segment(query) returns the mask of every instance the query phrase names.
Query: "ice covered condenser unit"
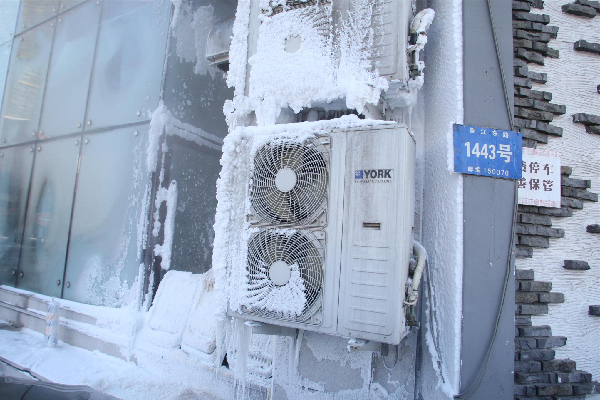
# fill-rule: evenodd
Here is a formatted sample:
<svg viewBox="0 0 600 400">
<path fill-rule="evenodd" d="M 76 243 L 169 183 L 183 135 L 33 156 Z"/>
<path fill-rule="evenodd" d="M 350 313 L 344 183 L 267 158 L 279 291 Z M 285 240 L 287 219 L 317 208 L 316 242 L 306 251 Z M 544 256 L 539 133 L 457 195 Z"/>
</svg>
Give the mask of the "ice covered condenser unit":
<svg viewBox="0 0 600 400">
<path fill-rule="evenodd" d="M 250 97 L 264 92 L 263 81 L 266 76 L 270 81 L 285 82 L 289 72 L 300 79 L 294 81 L 294 92 L 315 94 L 314 82 L 305 78 L 317 76 L 321 84 L 335 85 L 335 75 L 348 73 L 350 68 L 357 79 L 366 79 L 355 68 L 376 71 L 378 76 L 393 80 L 405 81 L 409 79 L 408 58 L 406 53 L 412 9 L 411 0 L 265 0 L 251 2 L 249 13 L 246 81 L 250 83 L 248 87 Z M 288 91 L 280 91 L 279 98 L 271 101 L 291 100 Z M 253 79 L 258 77 L 258 83 L 253 85 Z M 346 62 L 353 65 L 339 65 Z"/>
<path fill-rule="evenodd" d="M 405 296 L 412 245 L 411 235 L 414 210 L 414 183 L 415 141 L 404 125 L 392 123 L 375 123 L 371 126 L 343 129 L 328 129 L 318 128 L 300 133 L 295 125 L 276 125 L 267 133 L 253 133 L 245 136 L 248 160 L 240 161 L 240 170 L 235 172 L 237 189 L 246 193 L 246 230 L 241 257 L 232 257 L 232 276 L 243 277 L 229 304 L 230 315 L 265 323 L 393 344 L 398 344 L 405 333 Z"/>
</svg>

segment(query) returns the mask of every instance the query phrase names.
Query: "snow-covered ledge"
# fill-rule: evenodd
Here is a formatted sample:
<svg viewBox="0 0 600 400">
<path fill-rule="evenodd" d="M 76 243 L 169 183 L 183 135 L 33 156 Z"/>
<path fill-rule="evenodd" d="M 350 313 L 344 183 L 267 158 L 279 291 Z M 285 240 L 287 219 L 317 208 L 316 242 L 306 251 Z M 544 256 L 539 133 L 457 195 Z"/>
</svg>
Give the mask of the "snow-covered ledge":
<svg viewBox="0 0 600 400">
<path fill-rule="evenodd" d="M 232 370 L 216 363 L 216 347 L 214 311 L 211 305 L 214 301 L 212 273 L 198 274 L 176 271 L 169 271 L 162 280 L 150 311 L 139 310 L 135 307 L 114 308 L 89 305 L 61 299 L 55 299 L 60 305 L 59 345 L 57 349 L 45 348 L 44 352 L 30 352 L 31 348 L 43 347 L 43 336 L 35 337 L 35 332 L 44 335 L 46 327 L 46 309 L 51 297 L 6 286 L 0 286 L 0 320 L 22 330 L 14 332 L 0 328 L 0 333 L 14 343 L 10 345 L 10 349 L 22 342 L 23 349 L 16 351 L 0 348 L 0 359 L 14 366 L 45 376 L 46 370 L 35 371 L 34 367 L 43 359 L 51 358 L 60 361 L 61 353 L 75 351 L 72 346 L 88 350 L 117 364 L 123 361 L 160 380 L 164 378 L 183 387 L 189 387 L 218 398 L 227 399 L 235 397 L 236 383 Z M 270 383 L 254 370 L 263 366 L 251 364 L 249 368 L 249 377 L 245 388 L 246 394 L 265 398 Z M 58 376 L 50 379 L 58 383 L 74 384 Z M 29 354 L 24 360 L 20 354 Z"/>
</svg>

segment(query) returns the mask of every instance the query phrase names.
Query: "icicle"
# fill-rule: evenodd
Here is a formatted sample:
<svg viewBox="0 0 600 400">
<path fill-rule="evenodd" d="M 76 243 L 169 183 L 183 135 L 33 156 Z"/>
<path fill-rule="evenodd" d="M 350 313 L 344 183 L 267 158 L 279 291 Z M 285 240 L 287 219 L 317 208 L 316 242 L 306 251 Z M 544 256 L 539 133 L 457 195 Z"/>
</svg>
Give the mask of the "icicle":
<svg viewBox="0 0 600 400">
<path fill-rule="evenodd" d="M 245 397 L 246 382 L 247 362 L 250 344 L 252 336 L 252 331 L 250 327 L 245 324 L 245 320 L 238 318 L 234 318 L 234 331 L 233 335 L 236 351 L 234 374 L 235 378 L 236 392 L 236 397 L 242 399 Z"/>
</svg>

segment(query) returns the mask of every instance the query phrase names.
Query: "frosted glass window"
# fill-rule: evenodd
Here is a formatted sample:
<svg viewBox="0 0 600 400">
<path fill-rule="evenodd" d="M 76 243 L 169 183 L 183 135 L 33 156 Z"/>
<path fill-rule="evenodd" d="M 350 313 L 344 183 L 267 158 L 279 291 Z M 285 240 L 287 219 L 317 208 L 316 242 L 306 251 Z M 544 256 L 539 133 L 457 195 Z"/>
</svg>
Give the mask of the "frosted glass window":
<svg viewBox="0 0 600 400">
<path fill-rule="evenodd" d="M 226 99 L 233 99 L 233 88 L 227 88 L 225 75 L 221 70 L 207 60 L 190 61 L 184 57 L 187 44 L 189 35 L 196 35 L 196 43 L 207 43 L 210 32 L 235 16 L 237 2 L 204 0 L 197 0 L 193 2 L 183 3 L 179 11 L 177 27 L 171 37 L 165 77 L 163 100 L 168 109 L 180 120 L 202 129 L 211 134 L 223 137 L 227 134 L 228 130 L 222 110 Z M 192 31 L 190 25 L 195 17 L 204 23 L 204 29 Z"/>
<path fill-rule="evenodd" d="M 138 286 L 134 286 L 141 261 L 141 234 L 138 223 L 149 218 L 144 210 L 146 191 L 150 186 L 145 162 L 148 126 L 137 126 L 85 136 L 82 154 L 72 226 L 72 231 L 65 280 L 64 298 L 90 304 L 118 307 L 136 299 Z"/>
<path fill-rule="evenodd" d="M 6 79 L 6 76 L 8 68 L 8 62 L 9 64 L 12 42 L 8 42 L 0 46 L 0 105 L 2 101 Z"/>
<path fill-rule="evenodd" d="M 19 33 L 51 18 L 58 12 L 59 0 L 22 0 L 17 25 L 17 33 Z"/>
<path fill-rule="evenodd" d="M 16 22 L 19 9 L 19 0 L 9 0 L 5 1 L 0 1 L 0 43 L 3 43 L 8 40 L 12 39 L 14 32 Z"/>
<path fill-rule="evenodd" d="M 172 252 L 171 269 L 201 273 L 205 272 L 211 267 L 214 232 L 213 228 L 217 203 L 216 196 L 216 183 L 220 170 L 219 161 L 221 154 L 215 151 L 205 150 L 182 140 L 170 136 L 168 144 L 171 162 L 168 177 L 169 182 L 173 180 L 177 181 L 177 208 Z"/>
<path fill-rule="evenodd" d="M 87 119 L 92 124 L 84 128 L 91 129 L 135 122 L 147 119 L 158 104 L 170 17 L 171 2 L 113 0 L 104 2 L 103 11 L 92 82 Z"/>
<path fill-rule="evenodd" d="M 15 285 L 16 273 L 18 266 L 19 255 L 21 244 L 28 190 L 33 158 L 32 147 L 26 145 L 4 149 L 0 149 L 0 284 Z"/>
<path fill-rule="evenodd" d="M 70 138 L 42 143 L 37 147 L 26 219 L 20 268 L 24 275 L 18 278 L 17 287 L 27 290 L 52 296 L 60 296 L 61 292 L 67 246 L 68 233 L 70 224 L 73 196 L 79 153 L 79 140 Z"/>
<path fill-rule="evenodd" d="M 40 125 L 40 138 L 48 138 L 70 133 L 81 131 L 83 128 L 88 90 L 101 7 L 97 2 L 90 2 L 60 16 L 56 29 L 42 110 Z"/>
<path fill-rule="evenodd" d="M 2 107 L 2 113 L 0 119 L 0 136 L 3 144 L 12 144 L 25 142 L 35 139 L 38 125 L 46 78 L 54 28 L 54 22 L 49 22 L 27 32 L 15 39 L 12 48 L 12 52 Z"/>
<path fill-rule="evenodd" d="M 73 7 L 86 1 L 88 0 L 60 0 L 59 11 L 59 12 L 63 12 Z"/>
</svg>

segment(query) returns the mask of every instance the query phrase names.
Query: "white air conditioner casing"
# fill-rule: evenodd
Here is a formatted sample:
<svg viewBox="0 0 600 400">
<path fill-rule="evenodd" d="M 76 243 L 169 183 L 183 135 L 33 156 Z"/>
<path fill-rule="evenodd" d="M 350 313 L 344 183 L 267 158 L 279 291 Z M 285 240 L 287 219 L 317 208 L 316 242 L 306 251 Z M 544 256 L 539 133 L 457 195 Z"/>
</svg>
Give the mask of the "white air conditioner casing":
<svg viewBox="0 0 600 400">
<path fill-rule="evenodd" d="M 250 152 L 235 155 L 241 168 L 227 172 L 236 176 L 234 192 L 247 192 L 246 231 L 239 236 L 246 237 L 245 254 L 239 257 L 231 254 L 230 276 L 242 276 L 245 281 L 233 291 L 235 298 L 230 298 L 229 315 L 270 324 L 398 345 L 405 334 L 405 296 L 412 245 L 412 230 L 414 218 L 414 190 L 415 140 L 403 124 L 376 122 L 350 128 L 335 128 L 336 121 L 272 126 L 266 134 L 248 127 L 243 140 Z M 282 293 L 294 278 L 296 282 L 286 296 L 296 296 L 302 290 L 309 293 L 303 311 L 277 313 L 278 293 Z M 264 218 L 264 208 L 282 203 L 296 207 L 301 218 Z M 276 160 L 257 167 L 258 155 L 268 145 L 280 150 L 266 153 Z M 308 187 L 314 187 L 314 197 L 292 194 L 306 180 Z M 310 149 L 305 157 L 288 146 L 305 146 Z M 287 239 L 296 253 L 292 262 L 286 253 Z M 321 183 L 326 185 L 324 204 L 317 204 L 323 192 L 320 188 Z M 270 244 L 268 237 L 279 237 L 282 245 Z M 302 158 L 310 166 L 296 168 Z M 298 277 L 309 280 L 306 285 L 298 284 Z M 262 194 L 263 187 L 275 185 L 275 189 L 268 187 L 269 193 Z M 320 292 L 315 295 L 316 282 L 322 284 Z M 258 203 L 252 196 L 270 199 Z M 301 203 L 306 201 L 312 204 L 304 209 Z M 323 155 L 315 161 L 315 151 Z M 272 288 L 282 291 L 267 294 Z M 303 234 L 311 239 L 299 239 Z M 296 172 L 281 171 L 287 168 Z"/>
</svg>

